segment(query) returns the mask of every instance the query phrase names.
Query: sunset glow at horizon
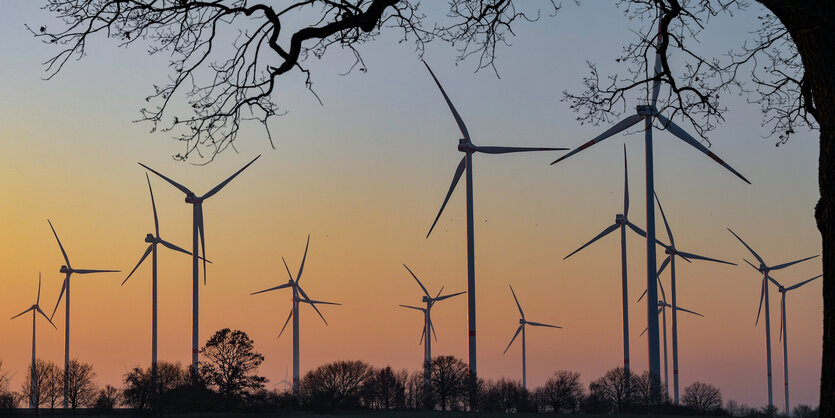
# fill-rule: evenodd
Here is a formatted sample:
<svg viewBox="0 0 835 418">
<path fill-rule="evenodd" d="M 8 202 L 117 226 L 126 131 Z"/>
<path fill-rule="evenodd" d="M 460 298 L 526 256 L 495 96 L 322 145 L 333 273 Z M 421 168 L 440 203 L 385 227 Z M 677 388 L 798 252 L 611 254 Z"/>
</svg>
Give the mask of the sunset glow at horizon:
<svg viewBox="0 0 835 418">
<path fill-rule="evenodd" d="M 292 305 L 290 289 L 255 295 L 249 293 L 288 282 L 282 255 L 295 275 L 310 233 L 310 245 L 301 284 L 313 299 L 343 303 L 319 307 L 330 325 L 326 326 L 310 306 L 301 305 L 301 374 L 334 360 L 355 360 L 417 372 L 422 369 L 422 314 L 397 305 L 419 305 L 422 292 L 402 264 L 406 264 L 432 293 L 467 291 L 465 194 L 461 182 L 429 238 L 425 238 L 462 154 L 456 148 L 460 133 L 433 81 L 410 46 L 398 45 L 396 36 L 384 35 L 361 51 L 369 71 L 342 76 L 352 56 L 335 54 L 310 63 L 321 107 L 297 73 L 281 80 L 277 102 L 289 112 L 271 122 L 275 150 L 257 124 L 244 125 L 236 144 L 205 165 L 173 161 L 184 145 L 134 120 L 153 84 L 167 75 L 166 57 L 149 57 L 139 45 L 124 49 L 102 38 L 80 62 L 70 61 L 60 75 L 46 82 L 41 64 L 52 51 L 23 28 L 49 19 L 34 3 L 16 0 L 0 18 L 0 42 L 6 55 L 0 69 L 0 121 L 4 146 L 0 158 L 0 221 L 0 307 L 9 319 L 35 302 L 39 271 L 43 277 L 41 308 L 50 315 L 60 292 L 63 258 L 46 220 L 50 219 L 75 268 L 119 269 L 123 272 L 72 277 L 71 357 L 93 365 L 99 385 L 121 386 L 126 371 L 151 364 L 151 269 L 148 261 L 120 286 L 145 249 L 144 236 L 154 228 L 143 163 L 202 194 L 260 154 L 261 158 L 204 205 L 208 284 L 200 284 L 200 346 L 220 328 L 243 329 L 266 359 L 258 371 L 275 385 L 292 365 L 291 323 L 280 339 L 276 338 Z M 519 323 L 510 283 L 528 317 L 563 329 L 527 328 L 527 381 L 535 389 L 557 370 L 580 371 L 584 386 L 622 363 L 620 239 L 617 231 L 567 259 L 562 259 L 611 224 L 623 206 L 623 143 L 629 156 L 630 221 L 645 229 L 644 154 L 641 124 L 553 166 L 548 165 L 566 151 L 497 157 L 477 154 L 473 157 L 479 377 L 521 379 L 521 344 L 502 354 Z M 723 397 L 759 407 L 766 405 L 765 321 L 755 325 L 762 276 L 743 262 L 752 256 L 726 229 L 730 227 L 772 265 L 821 253 L 813 214 L 817 197 L 817 132 L 801 132 L 778 148 L 762 124 L 758 107 L 728 93 L 726 121 L 709 134 L 712 150 L 751 181 L 748 186 L 710 159 L 659 128 L 654 131 L 656 188 L 680 250 L 733 262 L 738 266 L 676 260 L 679 305 L 705 316 L 679 315 L 680 391 L 697 380 L 720 387 Z M 431 44 L 424 54 L 469 128 L 474 144 L 576 148 L 612 124 L 581 125 L 560 92 L 580 88 L 586 60 L 600 63 L 600 73 L 619 71 L 614 62 L 631 23 L 613 5 L 564 6 L 556 17 L 520 27 L 511 47 L 500 49 L 497 64 L 501 78 L 466 61 L 456 65 L 452 46 Z M 818 405 L 822 338 L 821 279 L 787 295 L 791 404 Z M 191 257 L 163 249 L 159 253 L 159 360 L 191 364 Z M 631 364 L 635 372 L 647 370 L 646 301 L 636 302 L 646 287 L 646 241 L 628 231 Z M 192 212 L 180 191 L 151 174 L 162 238 L 191 251 Z M 466 297 L 455 297 L 432 308 L 432 319 L 438 335 L 432 353 L 467 359 Z M 19 391 L 31 356 L 31 324 L 22 318 L 0 321 L 2 371 L 16 373 L 10 387 Z M 783 410 L 783 350 L 778 338 L 780 293 L 770 288 L 774 405 Z M 38 323 L 38 357 L 63 365 L 63 305 L 53 317 L 57 331 L 43 321 Z M 818 258 L 772 273 L 786 287 L 822 273 Z M 709 52 L 720 39 L 744 39 L 744 24 L 702 39 Z M 657 239 L 669 241 L 657 211 Z M 667 290 L 669 273 L 661 276 Z"/>
</svg>

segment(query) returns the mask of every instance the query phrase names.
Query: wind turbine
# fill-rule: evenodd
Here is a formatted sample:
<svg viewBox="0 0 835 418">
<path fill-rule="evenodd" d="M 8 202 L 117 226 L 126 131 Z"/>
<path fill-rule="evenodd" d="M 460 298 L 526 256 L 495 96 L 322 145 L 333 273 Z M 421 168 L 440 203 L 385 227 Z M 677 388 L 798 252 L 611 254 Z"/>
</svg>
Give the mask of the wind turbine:
<svg viewBox="0 0 835 418">
<path fill-rule="evenodd" d="M 768 280 L 769 280 L 778 287 L 778 291 L 781 295 L 781 310 L 780 331 L 779 336 L 783 343 L 784 361 L 784 377 L 785 399 L 785 412 L 788 417 L 789 413 L 789 384 L 788 373 L 787 350 L 787 338 L 786 303 L 786 295 L 788 291 L 796 289 L 822 276 L 821 274 L 791 286 L 785 287 L 775 279 L 768 274 Z M 756 267 L 752 265 L 751 266 L 756 269 Z"/>
<path fill-rule="evenodd" d="M 288 365 L 285 369 L 285 378 L 280 381 L 275 383 L 274 388 L 278 386 L 279 385 L 284 384 L 284 391 L 286 394 L 287 390 L 287 385 L 290 383 L 288 379 L 289 375 L 289 367 Z"/>
<path fill-rule="evenodd" d="M 64 393 L 69 393 L 69 372 L 68 367 L 69 363 L 70 319 L 70 287 L 72 274 L 86 274 L 110 272 L 118 272 L 121 270 L 89 269 L 73 269 L 66 253 L 54 228 L 49 220 L 47 220 L 58 243 L 66 264 L 61 266 L 60 272 L 66 274 L 64 279 L 59 297 L 50 319 L 54 317 L 63 296 L 66 292 L 65 309 L 65 345 L 64 368 Z M 68 407 L 68 400 L 66 395 L 63 400 L 64 409 Z"/>
<path fill-rule="evenodd" d="M 467 292 L 460 292 L 441 296 L 441 292 L 443 291 L 443 287 L 439 290 L 436 296 L 432 297 L 428 291 L 413 272 L 404 263 L 404 266 L 417 282 L 424 293 L 422 300 L 427 306 L 424 308 L 406 305 L 399 306 L 420 311 L 424 313 L 424 325 L 419 344 L 425 341 L 424 346 L 424 393 L 431 393 L 431 345 L 430 330 L 434 334 L 434 326 L 431 320 L 431 309 L 436 302 L 466 293 Z M 438 337 L 435 335 L 436 341 Z"/>
<path fill-rule="evenodd" d="M 202 205 L 204 201 L 217 193 L 233 179 L 258 159 L 260 154 L 242 168 L 202 196 L 198 196 L 186 187 L 141 163 L 139 165 L 157 175 L 185 194 L 185 202 L 192 205 L 193 209 L 193 249 L 191 253 L 192 257 L 193 299 L 192 357 L 192 364 L 193 378 L 198 378 L 198 353 L 199 297 L 199 265 L 198 261 L 199 257 L 198 236 L 203 255 L 204 285 L 206 280 L 205 237 Z"/>
<path fill-rule="evenodd" d="M 770 336 L 770 315 L 767 279 L 770 271 L 779 270 L 804 261 L 817 257 L 817 255 L 773 266 L 768 266 L 760 256 L 732 230 L 728 229 L 749 251 L 757 260 L 760 264 L 758 268 L 746 260 L 745 261 L 763 275 L 761 286 L 761 297 L 758 309 L 757 317 L 755 323 L 758 323 L 759 318 L 763 305 L 765 301 L 765 319 L 766 341 L 767 363 L 768 402 L 769 407 L 773 407 L 772 381 L 772 370 Z"/>
<path fill-rule="evenodd" d="M 152 364 L 151 371 L 153 383 L 156 384 L 157 374 L 157 271 L 157 245 L 160 244 L 172 250 L 191 255 L 192 253 L 160 238 L 158 217 L 157 213 L 152 189 L 148 175 L 146 174 L 146 179 L 148 183 L 152 205 L 154 220 L 155 234 L 147 234 L 144 241 L 149 244 L 136 266 L 131 271 L 121 284 L 124 285 L 133 274 L 150 254 L 152 254 Z"/>
<path fill-rule="evenodd" d="M 292 308 L 278 336 L 280 338 L 291 318 L 293 319 L 293 365 L 294 369 L 293 382 L 293 395 L 297 397 L 299 389 L 299 352 L 299 303 L 303 302 L 311 305 L 327 326 L 327 322 L 322 314 L 316 306 L 317 304 L 336 305 L 342 305 L 338 303 L 311 300 L 299 284 L 303 270 L 309 245 L 310 236 L 308 235 L 307 242 L 303 258 L 298 272 L 295 279 L 291 273 L 283 256 L 282 260 L 289 277 L 289 279 L 287 283 L 263 290 L 251 293 L 253 295 L 286 288 L 292 288 Z"/>
<path fill-rule="evenodd" d="M 646 238 L 646 233 L 640 228 L 636 226 L 628 220 L 629 199 L 628 175 L 626 153 L 626 148 L 624 143 L 624 172 L 625 176 L 624 191 L 624 205 L 623 212 L 615 216 L 615 222 L 585 244 L 566 256 L 563 260 L 567 259 L 596 241 L 620 228 L 621 242 L 621 258 L 622 280 L 623 337 L 624 369 L 629 371 L 630 367 L 628 312 L 627 260 L 626 235 L 626 228 L 628 227 L 641 236 Z"/>
<path fill-rule="evenodd" d="M 677 310 L 676 276 L 675 261 L 676 256 L 683 257 L 686 261 L 695 260 L 700 260 L 731 265 L 736 265 L 735 263 L 724 261 L 678 250 L 675 246 L 674 239 L 671 229 L 657 195 L 654 195 L 661 213 L 670 244 L 664 249 L 667 256 L 659 270 L 659 275 L 669 262 L 671 277 L 671 282 L 670 286 L 671 290 L 672 308 L 672 343 L 673 365 L 674 389 L 674 404 L 679 405 L 678 352 L 677 325 Z"/>
<path fill-rule="evenodd" d="M 519 326 L 507 347 L 502 354 L 505 354 L 520 333 L 522 334 L 522 378 L 523 388 L 526 388 L 526 337 L 525 326 L 528 325 L 541 327 L 560 328 L 563 327 L 535 322 L 526 320 L 525 316 L 511 285 L 509 286 L 521 317 L 519 320 Z"/>
<path fill-rule="evenodd" d="M 678 306 L 674 307 L 667 302 L 665 292 L 661 281 L 660 276 L 667 264 L 669 256 L 662 265 L 658 272 L 658 285 L 661 292 L 662 299 L 658 300 L 658 314 L 662 316 L 663 341 L 664 385 L 665 395 L 669 395 L 668 357 L 667 340 L 667 316 L 666 309 L 670 307 L 673 312 L 680 311 L 696 315 L 703 317 L 703 315 L 698 313 Z M 646 289 L 638 300 L 639 303 L 647 293 Z M 642 331 L 641 336 L 643 336 L 647 331 L 647 327 Z"/>
<path fill-rule="evenodd" d="M 450 197 L 462 175 L 466 170 L 466 201 L 468 278 L 467 282 L 468 302 L 468 342 L 470 387 L 471 391 L 475 391 L 475 381 L 477 373 L 476 334 L 475 277 L 474 262 L 475 253 L 474 246 L 474 223 L 473 180 L 472 157 L 474 153 L 499 154 L 526 152 L 568 150 L 566 148 L 517 147 L 497 146 L 477 146 L 473 144 L 465 124 L 430 67 L 424 62 L 432 77 L 442 94 L 460 130 L 463 137 L 459 139 L 458 150 L 464 154 L 455 171 L 451 185 L 438 213 L 427 235 L 428 238 L 441 215 Z"/>
<path fill-rule="evenodd" d="M 553 165 L 589 147 L 631 127 L 644 120 L 645 144 L 646 197 L 647 253 L 647 288 L 649 292 L 647 306 L 647 317 L 649 337 L 648 351 L 650 375 L 660 377 L 660 364 L 658 320 L 653 301 L 657 300 L 657 289 L 655 285 L 655 276 L 657 267 L 655 249 L 655 218 L 653 197 L 654 193 L 654 175 L 652 133 L 653 120 L 657 118 L 665 128 L 675 136 L 708 156 L 745 182 L 751 184 L 748 180 L 680 127 L 659 113 L 656 105 L 660 89 L 661 55 L 656 51 L 652 93 L 650 104 L 636 106 L 636 113 L 622 120 L 598 136 L 578 147 L 551 163 Z M 655 42 L 660 43 L 661 35 L 660 26 Z"/>
<path fill-rule="evenodd" d="M 30 377 L 31 386 L 29 404 L 29 408 L 36 408 L 36 406 L 33 397 L 37 390 L 36 367 L 36 322 L 37 314 L 40 313 L 54 328 L 58 329 L 48 316 L 46 316 L 39 306 L 39 301 L 41 290 L 41 274 L 39 273 L 38 291 L 36 301 L 36 303 L 29 308 L 11 318 L 14 319 L 21 316 L 30 311 L 32 312 L 32 348 L 31 371 L 31 379 Z"/>
</svg>

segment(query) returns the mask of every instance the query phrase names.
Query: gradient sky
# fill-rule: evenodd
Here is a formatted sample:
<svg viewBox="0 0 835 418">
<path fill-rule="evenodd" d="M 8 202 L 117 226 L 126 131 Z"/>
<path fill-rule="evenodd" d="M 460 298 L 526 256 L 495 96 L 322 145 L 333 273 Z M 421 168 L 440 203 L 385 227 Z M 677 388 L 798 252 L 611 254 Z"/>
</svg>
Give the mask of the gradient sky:
<svg viewBox="0 0 835 418">
<path fill-rule="evenodd" d="M 272 122 L 276 151 L 254 125 L 243 130 L 236 147 L 205 167 L 172 161 L 182 146 L 163 134 L 150 134 L 148 125 L 132 123 L 153 85 L 167 77 L 165 57 L 148 58 L 143 48 L 119 49 L 112 40 L 98 39 L 81 62 L 72 62 L 53 80 L 44 82 L 42 62 L 54 52 L 27 33 L 22 25 L 51 24 L 34 1 L 18 0 L 6 3 L 0 19 L 0 121 L 3 149 L 0 153 L 0 308 L 8 318 L 32 305 L 39 271 L 44 273 L 43 309 L 51 313 L 63 278 L 58 269 L 64 262 L 45 219 L 51 219 L 75 267 L 131 269 L 145 249 L 144 236 L 154 227 L 142 161 L 201 194 L 261 152 L 262 158 L 205 205 L 209 286 L 201 287 L 201 344 L 217 329 L 228 327 L 246 330 L 266 359 L 259 372 L 278 382 L 292 361 L 290 335 L 275 338 L 290 308 L 290 292 L 252 296 L 248 293 L 287 281 L 280 256 L 296 271 L 309 233 L 312 239 L 302 283 L 311 297 L 345 304 L 322 309 L 331 326 L 325 326 L 307 306 L 301 311 L 301 371 L 338 359 L 362 359 L 377 365 L 417 370 L 422 362 L 421 315 L 396 305 L 419 303 L 420 290 L 402 266 L 406 262 L 431 290 L 466 291 L 465 200 L 461 183 L 430 239 L 424 238 L 443 198 L 458 160 L 456 124 L 411 46 L 389 34 L 362 48 L 369 72 L 340 76 L 351 64 L 349 53 L 338 51 L 312 64 L 315 86 L 325 105 L 321 107 L 296 74 L 281 81 L 278 103 L 290 113 Z M 619 243 L 612 235 L 564 262 L 562 258 L 611 223 L 622 206 L 622 143 L 628 144 L 632 221 L 644 227 L 643 135 L 634 128 L 556 166 L 547 165 L 560 154 L 475 156 L 475 232 L 480 376 L 522 378 L 520 345 L 501 355 L 519 322 L 508 284 L 513 285 L 529 319 L 564 326 L 559 330 L 533 328 L 528 334 L 528 382 L 536 387 L 557 369 L 579 370 L 585 384 L 622 364 Z M 817 134 L 803 131 L 778 149 L 761 124 L 759 109 L 741 97 L 728 97 L 727 122 L 710 134 L 712 149 L 754 183 L 747 186 L 703 155 L 664 132 L 655 134 L 656 187 L 681 249 L 740 263 L 747 252 L 725 229 L 730 226 L 772 264 L 818 254 L 821 242 L 812 217 L 817 193 Z M 576 146 L 607 128 L 578 124 L 560 93 L 578 89 L 588 60 L 599 63 L 602 73 L 617 71 L 614 59 L 633 28 L 616 7 L 596 4 L 565 7 L 557 17 L 518 27 L 512 47 L 500 50 L 500 80 L 490 71 L 474 73 L 475 61 L 454 65 L 454 50 L 445 44 L 430 45 L 425 55 L 465 120 L 476 145 Z M 694 263 L 679 263 L 679 305 L 701 312 L 705 318 L 679 317 L 681 388 L 697 380 L 719 385 L 725 397 L 760 407 L 766 403 L 764 329 L 754 326 L 761 279 L 750 267 Z M 119 385 L 126 370 L 150 362 L 150 267 L 144 267 L 123 287 L 124 273 L 73 278 L 72 356 L 94 364 L 99 383 Z M 791 403 L 818 404 L 822 329 L 821 282 L 817 281 L 788 295 Z M 160 257 L 160 359 L 188 363 L 191 345 L 191 258 L 164 250 Z M 433 313 L 439 339 L 432 352 L 467 358 L 466 299 L 461 296 L 437 305 Z M 152 177 L 163 237 L 189 249 L 192 213 L 179 191 Z M 0 358 L 6 371 L 17 372 L 11 386 L 20 387 L 30 356 L 30 321 L 0 321 Z M 738 44 L 755 25 L 756 9 L 727 22 L 717 19 L 702 42 L 706 53 Z M 58 331 L 39 321 L 38 357 L 63 362 L 63 306 L 55 316 Z M 645 304 L 630 305 L 633 367 L 646 369 Z M 645 242 L 629 236 L 631 302 L 645 289 Z M 782 406 L 782 348 L 777 339 L 779 295 L 771 288 L 775 404 Z M 773 275 L 791 285 L 821 272 L 816 259 Z"/>
</svg>

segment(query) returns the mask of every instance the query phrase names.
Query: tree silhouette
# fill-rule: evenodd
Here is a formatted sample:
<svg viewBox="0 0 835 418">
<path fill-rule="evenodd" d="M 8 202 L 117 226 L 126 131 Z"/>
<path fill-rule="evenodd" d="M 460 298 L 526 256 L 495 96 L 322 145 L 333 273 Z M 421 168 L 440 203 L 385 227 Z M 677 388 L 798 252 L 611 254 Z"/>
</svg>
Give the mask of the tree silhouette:
<svg viewBox="0 0 835 418">
<path fill-rule="evenodd" d="M 79 407 L 85 407 L 92 406 L 97 394 L 97 388 L 94 380 L 96 375 L 91 364 L 82 363 L 75 359 L 69 361 L 67 370 L 68 382 L 67 391 L 64 395 L 73 411 Z"/>
<path fill-rule="evenodd" d="M 555 374 L 548 378 L 543 387 L 536 389 L 534 396 L 540 406 L 539 410 L 544 411 L 546 406 L 550 408 L 554 413 L 575 413 L 583 396 L 583 388 L 580 378 L 580 373 L 562 370 L 554 373 Z"/>
<path fill-rule="evenodd" d="M 719 410 L 722 406 L 722 398 L 720 390 L 715 386 L 697 381 L 685 388 L 682 400 L 683 404 L 702 414 L 713 413 Z"/>
<path fill-rule="evenodd" d="M 633 375 L 627 370 L 621 367 L 610 370 L 602 377 L 590 384 L 590 392 L 599 397 L 613 409 L 615 413 L 623 413 L 633 400 L 631 380 Z"/>
<path fill-rule="evenodd" d="M 47 397 L 49 382 L 52 373 L 54 374 L 55 365 L 41 359 L 37 359 L 34 365 L 30 365 L 27 369 L 24 382 L 21 387 L 21 392 L 24 398 L 28 400 L 30 405 L 37 410 L 40 406 L 48 403 L 48 395 Z"/>
<path fill-rule="evenodd" d="M 253 342 L 243 331 L 224 328 L 215 333 L 199 351 L 203 359 L 200 363 L 201 378 L 210 386 L 216 388 L 221 395 L 233 398 L 241 398 L 252 391 L 262 389 L 267 379 L 254 373 L 264 360 L 264 356 L 254 350 Z"/>
<path fill-rule="evenodd" d="M 439 406 L 442 411 L 457 409 L 459 405 L 467 395 L 469 380 L 469 371 L 466 363 L 456 357 L 450 356 L 439 356 L 433 358 L 430 370 L 431 384 L 434 398 L 439 402 Z"/>
<path fill-rule="evenodd" d="M 320 366 L 306 374 L 300 383 L 300 400 L 302 404 L 317 410 L 329 410 L 341 407 L 353 408 L 361 405 L 362 390 L 374 377 L 374 370 L 369 364 L 359 361 L 338 361 Z"/>
</svg>

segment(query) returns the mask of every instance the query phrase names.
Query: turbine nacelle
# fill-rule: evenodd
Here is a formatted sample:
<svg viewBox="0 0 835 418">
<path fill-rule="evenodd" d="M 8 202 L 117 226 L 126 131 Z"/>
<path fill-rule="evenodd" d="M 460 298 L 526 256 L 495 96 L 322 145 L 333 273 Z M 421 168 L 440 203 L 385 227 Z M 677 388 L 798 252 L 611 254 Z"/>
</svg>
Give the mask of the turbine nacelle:
<svg viewBox="0 0 835 418">
<path fill-rule="evenodd" d="M 432 300 L 431 298 L 427 296 L 423 296 L 422 299 L 423 302 L 428 303 L 432 302 Z"/>
<path fill-rule="evenodd" d="M 69 268 L 65 265 L 62 265 L 60 269 L 60 272 L 63 273 L 72 273 L 73 270 Z"/>
<path fill-rule="evenodd" d="M 520 318 L 519 321 L 520 325 L 525 325 L 526 323 L 526 321 L 525 320 Z"/>
<path fill-rule="evenodd" d="M 615 221 L 615 223 L 622 225 L 624 225 L 627 223 L 627 219 L 625 215 L 624 217 L 624 214 L 616 214 Z"/>
<path fill-rule="evenodd" d="M 185 202 L 191 204 L 197 204 L 201 203 L 205 199 L 196 196 L 196 195 L 192 193 L 188 193 L 185 198 Z"/>
<path fill-rule="evenodd" d="M 470 142 L 465 138 L 460 138 L 459 140 L 458 149 L 459 151 L 468 153 L 472 153 L 476 151 L 476 147 Z"/>
<path fill-rule="evenodd" d="M 145 239 L 143 240 L 147 243 L 153 243 L 157 242 L 157 239 L 153 234 L 149 233 L 147 233 Z"/>
</svg>

